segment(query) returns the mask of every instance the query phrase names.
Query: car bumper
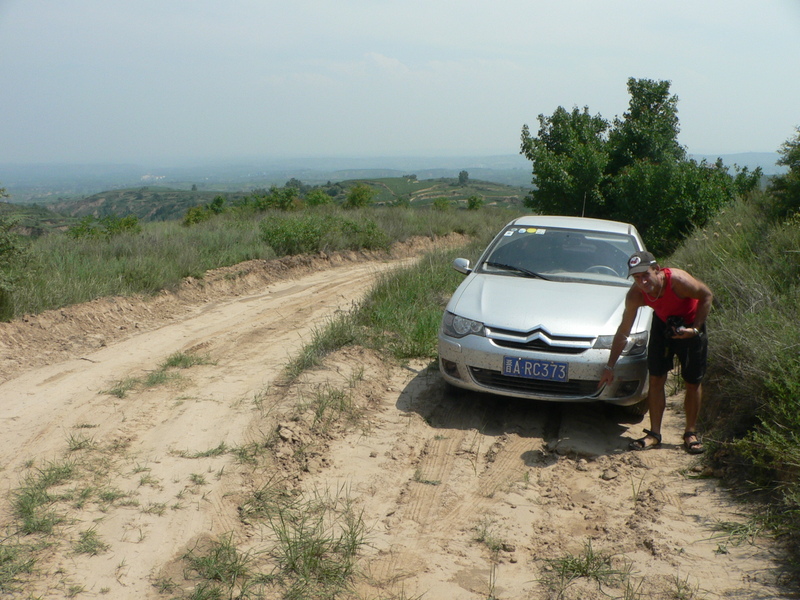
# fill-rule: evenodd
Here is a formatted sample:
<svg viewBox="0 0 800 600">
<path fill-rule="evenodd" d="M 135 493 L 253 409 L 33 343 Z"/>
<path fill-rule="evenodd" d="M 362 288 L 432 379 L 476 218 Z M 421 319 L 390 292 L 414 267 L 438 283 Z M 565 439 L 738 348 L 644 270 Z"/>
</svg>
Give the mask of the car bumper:
<svg viewBox="0 0 800 600">
<path fill-rule="evenodd" d="M 440 371 L 445 381 L 460 388 L 526 399 L 563 402 L 582 402 L 601 401 L 623 406 L 635 405 L 647 395 L 648 382 L 646 354 L 620 357 L 615 367 L 615 378 L 611 384 L 598 389 L 598 384 L 609 356 L 609 350 L 589 349 L 577 354 L 564 354 L 503 348 L 488 338 L 479 336 L 467 336 L 463 338 L 452 338 L 440 332 L 438 344 Z M 509 357 L 568 363 L 568 380 L 563 382 L 506 375 L 502 371 L 504 358 Z"/>
</svg>

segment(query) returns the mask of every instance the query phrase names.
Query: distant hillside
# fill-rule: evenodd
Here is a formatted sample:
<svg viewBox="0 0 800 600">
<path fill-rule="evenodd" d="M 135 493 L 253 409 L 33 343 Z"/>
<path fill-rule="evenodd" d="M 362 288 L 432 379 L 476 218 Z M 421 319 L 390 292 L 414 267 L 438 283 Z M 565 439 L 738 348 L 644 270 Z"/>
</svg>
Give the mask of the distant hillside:
<svg viewBox="0 0 800 600">
<path fill-rule="evenodd" d="M 391 177 L 347 180 L 334 184 L 333 188 L 340 187 L 345 194 L 348 188 L 358 183 L 366 183 L 375 189 L 377 194 L 374 200 L 376 204 L 394 204 L 407 201 L 411 206 L 422 207 L 433 204 L 437 199 L 445 199 L 455 206 L 466 206 L 468 199 L 472 197 L 479 197 L 485 205 L 512 206 L 521 206 L 528 190 L 519 186 L 515 187 L 499 183 L 473 179 L 470 171 L 467 183 L 460 184 L 458 178 L 444 177 L 433 179 L 420 179 L 412 175 L 403 177 Z"/>
<path fill-rule="evenodd" d="M 47 208 L 36 205 L 18 205 L 0 201 L 0 215 L 13 218 L 17 223 L 15 230 L 24 235 L 37 236 L 57 230 L 64 230 L 77 221 L 77 219 L 53 212 Z"/>
<path fill-rule="evenodd" d="M 124 216 L 134 214 L 142 221 L 182 220 L 188 209 L 194 206 L 210 204 L 216 196 L 223 196 L 229 205 L 238 203 L 254 193 L 241 191 L 225 193 L 217 191 L 186 190 L 158 187 L 143 187 L 139 188 L 104 191 L 85 198 L 59 201 L 48 205 L 51 210 L 73 218 L 92 216 L 100 218 L 111 215 Z M 528 190 L 498 183 L 476 180 L 470 176 L 464 185 L 459 184 L 458 178 L 419 179 L 414 173 L 399 177 L 358 177 L 319 186 L 330 194 L 335 202 L 343 202 L 350 188 L 361 183 L 369 184 L 376 192 L 374 203 L 386 205 L 403 202 L 422 207 L 432 204 L 438 198 L 445 198 L 453 203 L 466 205 L 468 197 L 477 196 L 485 203 L 506 206 L 521 205 Z"/>
<path fill-rule="evenodd" d="M 107 191 L 137 189 L 141 186 L 157 185 L 176 190 L 191 190 L 194 186 L 198 191 L 230 193 L 283 185 L 292 178 L 314 185 L 357 179 L 379 179 L 415 174 L 419 180 L 457 177 L 460 171 L 467 170 L 473 179 L 527 188 L 531 188 L 532 164 L 520 154 L 492 156 L 428 157 L 357 157 L 333 158 L 257 159 L 196 163 L 179 166 L 137 165 L 60 165 L 45 164 L 25 165 L 0 164 L 0 187 L 5 187 L 14 203 L 62 203 Z M 735 164 L 752 169 L 760 165 L 767 176 L 786 171 L 775 165 L 778 153 L 751 153 L 691 156 L 697 160 L 706 159 L 713 163 L 719 155 L 729 168 Z"/>
<path fill-rule="evenodd" d="M 224 193 L 208 191 L 180 190 L 157 187 L 144 187 L 133 189 L 122 189 L 103 192 L 81 199 L 59 201 L 48 205 L 52 210 L 73 217 L 93 216 L 100 218 L 111 215 L 124 216 L 133 214 L 143 221 L 162 221 L 182 219 L 188 209 L 194 206 L 211 203 L 216 196 L 221 195 L 231 202 L 242 199 L 249 194 L 241 192 L 235 193 Z"/>
</svg>

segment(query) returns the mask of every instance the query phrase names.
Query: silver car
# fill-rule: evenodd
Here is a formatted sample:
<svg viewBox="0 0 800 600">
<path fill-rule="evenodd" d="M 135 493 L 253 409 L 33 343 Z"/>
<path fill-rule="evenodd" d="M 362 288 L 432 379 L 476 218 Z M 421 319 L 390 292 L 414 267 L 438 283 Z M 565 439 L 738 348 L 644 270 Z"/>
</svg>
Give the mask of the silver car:
<svg viewBox="0 0 800 600">
<path fill-rule="evenodd" d="M 630 407 L 643 414 L 648 384 L 646 353 L 653 310 L 641 308 L 623 352 L 616 365 L 614 382 L 598 390 L 598 383 L 608 359 L 610 347 L 624 310 L 625 296 L 633 281 L 627 277 L 627 259 L 636 251 L 645 249 L 638 231 L 630 224 L 596 219 L 552 216 L 525 216 L 508 223 L 485 250 L 472 269 L 468 260 L 457 257 L 452 266 L 467 276 L 454 293 L 444 313 L 438 339 L 440 370 L 446 383 L 466 389 L 528 399 L 575 402 L 600 401 Z"/>
</svg>

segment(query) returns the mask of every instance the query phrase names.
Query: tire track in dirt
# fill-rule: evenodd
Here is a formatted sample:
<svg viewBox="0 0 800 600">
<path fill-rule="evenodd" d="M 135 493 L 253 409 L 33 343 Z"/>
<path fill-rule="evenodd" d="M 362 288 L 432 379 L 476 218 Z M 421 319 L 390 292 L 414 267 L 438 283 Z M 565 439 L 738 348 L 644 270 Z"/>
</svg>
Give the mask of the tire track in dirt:
<svg viewBox="0 0 800 600">
<path fill-rule="evenodd" d="M 246 469 L 227 450 L 214 457 L 204 453 L 218 447 L 232 449 L 251 442 L 252 426 L 269 407 L 257 407 L 254 398 L 270 386 L 292 354 L 296 353 L 314 329 L 340 311 L 346 311 L 366 292 L 380 272 L 406 264 L 411 258 L 388 261 L 348 263 L 328 270 L 306 273 L 301 279 L 276 281 L 242 296 L 216 299 L 185 309 L 185 315 L 66 361 L 31 369 L 0 384 L 0 459 L 5 468 L 0 473 L 0 486 L 9 491 L 17 487 L 27 471 L 26 465 L 42 466 L 49 461 L 74 460 L 81 470 L 81 482 L 70 483 L 112 492 L 120 499 L 112 503 L 99 503 L 97 495 L 83 508 L 59 506 L 69 513 L 70 526 L 61 532 L 48 560 L 41 558 L 26 594 L 48 598 L 62 598 L 70 586 L 85 585 L 87 590 L 111 589 L 114 599 L 157 597 L 150 580 L 156 569 L 183 554 L 200 531 L 214 536 L 240 529 L 235 501 Z M 175 351 L 202 350 L 210 362 L 177 372 L 180 378 L 145 389 L 134 388 L 120 398 L 103 392 L 124 379 L 145 377 Z M 101 558 L 72 557 L 68 541 L 92 524 L 110 549 Z M 83 450 L 69 451 L 70 441 L 81 435 L 92 441 Z M 9 525 L 8 494 L 0 507 L 0 524 Z"/>
</svg>

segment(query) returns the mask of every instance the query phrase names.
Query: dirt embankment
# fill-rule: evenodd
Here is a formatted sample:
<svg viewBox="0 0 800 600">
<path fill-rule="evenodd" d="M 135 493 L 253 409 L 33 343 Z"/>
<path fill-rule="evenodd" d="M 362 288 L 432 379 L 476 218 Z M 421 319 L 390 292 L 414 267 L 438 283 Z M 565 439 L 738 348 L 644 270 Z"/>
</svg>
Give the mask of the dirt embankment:
<svg viewBox="0 0 800 600">
<path fill-rule="evenodd" d="M 524 598 L 791 598 L 793 593 L 781 587 L 775 547 L 764 537 L 731 535 L 732 524 L 748 523 L 745 511 L 680 448 L 681 400 L 671 396 L 665 420 L 665 446 L 657 451 L 626 453 L 626 437 L 639 434 L 641 426 L 602 406 L 528 403 L 481 395 L 446 394 L 436 372 L 420 361 L 396 366 L 361 348 L 344 349 L 288 387 L 278 377 L 287 360 L 336 312 L 349 310 L 366 292 L 379 273 L 405 263 L 427 243 L 418 242 L 390 257 L 348 255 L 247 263 L 219 271 L 150 300 L 106 299 L 0 325 L 0 443 L 3 523 L 13 526 L 12 494 L 38 469 L 67 460 L 80 466 L 81 477 L 63 485 L 59 509 L 68 512 L 17 597 L 165 598 L 156 584 L 169 576 L 182 585 L 181 557 L 201 539 L 229 535 L 248 549 L 263 550 L 269 543 L 261 530 L 241 520 L 239 509 L 248 492 L 275 475 L 299 491 L 344 490 L 358 506 L 369 531 L 359 568 L 358 598 L 520 599 Z M 322 388 L 345 389 L 366 413 L 358 424 L 333 426 L 313 440 L 309 420 L 284 421 L 284 417 Z M 559 585 L 554 559 L 591 553 L 614 555 L 613 566 L 627 576 L 603 585 L 585 578 Z M 123 381 L 142 381 L 175 351 L 203 355 L 209 360 L 160 385 L 132 388 L 122 398 L 107 392 Z M 269 472 L 255 470 L 229 450 L 258 443 L 271 431 L 279 431 Z M 75 542 L 91 529 L 106 546 L 95 554 L 76 552 Z"/>
</svg>

